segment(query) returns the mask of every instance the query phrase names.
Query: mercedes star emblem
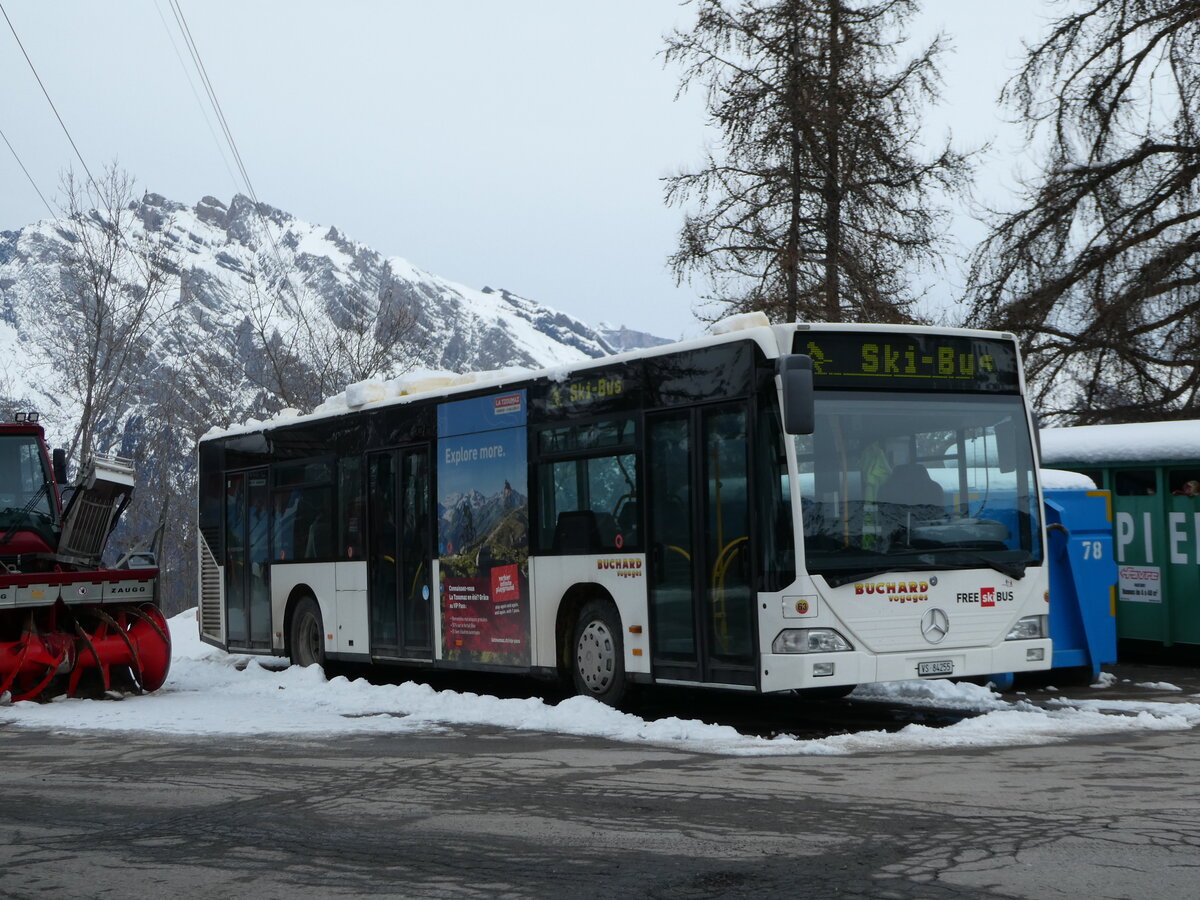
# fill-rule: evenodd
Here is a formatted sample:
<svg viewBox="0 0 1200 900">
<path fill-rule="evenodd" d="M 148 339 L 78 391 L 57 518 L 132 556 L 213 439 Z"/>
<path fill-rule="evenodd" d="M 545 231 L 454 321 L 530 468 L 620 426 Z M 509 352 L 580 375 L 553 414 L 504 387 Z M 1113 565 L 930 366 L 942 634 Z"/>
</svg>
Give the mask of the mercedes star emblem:
<svg viewBox="0 0 1200 900">
<path fill-rule="evenodd" d="M 949 631 L 949 623 L 947 613 L 940 608 L 931 608 L 925 612 L 921 620 L 921 631 L 926 640 L 933 644 L 941 643 Z"/>
</svg>

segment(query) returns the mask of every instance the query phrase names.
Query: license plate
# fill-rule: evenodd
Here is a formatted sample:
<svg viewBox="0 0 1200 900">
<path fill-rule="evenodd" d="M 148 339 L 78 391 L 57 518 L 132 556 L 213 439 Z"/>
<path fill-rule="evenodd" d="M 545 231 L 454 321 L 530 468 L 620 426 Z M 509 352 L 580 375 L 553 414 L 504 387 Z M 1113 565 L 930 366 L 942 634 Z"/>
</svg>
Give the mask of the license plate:
<svg viewBox="0 0 1200 900">
<path fill-rule="evenodd" d="M 937 661 L 928 661 L 918 663 L 917 672 L 919 676 L 940 676 L 953 674 L 953 660 L 939 660 Z"/>
</svg>

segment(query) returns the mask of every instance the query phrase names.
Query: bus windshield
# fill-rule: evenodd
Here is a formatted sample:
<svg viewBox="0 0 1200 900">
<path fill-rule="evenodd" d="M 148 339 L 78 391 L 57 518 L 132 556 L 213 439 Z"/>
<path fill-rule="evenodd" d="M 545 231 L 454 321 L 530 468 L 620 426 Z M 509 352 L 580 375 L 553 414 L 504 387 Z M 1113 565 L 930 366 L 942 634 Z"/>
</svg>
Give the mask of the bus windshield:
<svg viewBox="0 0 1200 900">
<path fill-rule="evenodd" d="M 822 574 L 832 586 L 888 572 L 990 567 L 1016 579 L 1042 558 L 1033 457 L 1022 398 L 1015 395 L 920 394 L 822 390 L 816 397 L 817 433 L 795 437 L 807 567 L 810 574 Z"/>
<path fill-rule="evenodd" d="M 32 518 L 47 521 L 52 520 L 51 491 L 39 443 L 33 435 L 0 435 L 0 530 L 27 523 Z"/>
</svg>

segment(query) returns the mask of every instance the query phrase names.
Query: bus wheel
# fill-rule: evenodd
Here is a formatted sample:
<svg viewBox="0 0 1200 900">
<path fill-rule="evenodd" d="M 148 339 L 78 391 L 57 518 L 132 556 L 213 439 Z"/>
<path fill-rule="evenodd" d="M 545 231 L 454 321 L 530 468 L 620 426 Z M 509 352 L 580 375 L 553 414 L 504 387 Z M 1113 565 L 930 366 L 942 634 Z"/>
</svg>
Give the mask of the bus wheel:
<svg viewBox="0 0 1200 900">
<path fill-rule="evenodd" d="M 619 618 L 612 604 L 604 601 L 592 600 L 585 604 L 576 621 L 573 640 L 572 667 L 574 686 L 578 694 L 592 697 L 608 705 L 616 706 L 624 695 L 626 686 L 624 669 L 623 646 Z"/>
<path fill-rule="evenodd" d="M 314 664 L 324 667 L 323 625 L 320 610 L 315 598 L 307 595 L 299 600 L 293 612 L 289 637 L 290 656 L 293 664 L 306 667 Z"/>
</svg>

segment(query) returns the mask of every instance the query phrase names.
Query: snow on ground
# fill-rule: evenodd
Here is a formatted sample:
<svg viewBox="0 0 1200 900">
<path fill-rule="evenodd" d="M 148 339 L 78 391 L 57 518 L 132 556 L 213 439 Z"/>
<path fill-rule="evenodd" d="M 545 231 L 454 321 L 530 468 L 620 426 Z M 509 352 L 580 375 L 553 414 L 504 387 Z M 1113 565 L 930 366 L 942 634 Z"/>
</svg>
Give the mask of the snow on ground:
<svg viewBox="0 0 1200 900">
<path fill-rule="evenodd" d="M 731 727 L 675 718 L 648 721 L 610 708 L 588 698 L 574 697 L 552 706 L 539 699 L 506 699 L 432 688 L 421 684 L 380 685 L 338 677 L 327 681 L 317 668 L 282 667 L 282 661 L 225 654 L 198 641 L 194 608 L 170 619 L 174 651 L 170 677 L 158 692 L 117 701 L 61 698 L 48 704 L 24 702 L 0 708 L 0 725 L 62 731 L 102 731 L 250 737 L 301 735 L 309 738 L 359 734 L 399 734 L 436 731 L 451 726 L 476 725 L 604 738 L 620 742 L 737 756 L 822 755 L 1052 743 L 1087 734 L 1190 729 L 1200 724 L 1200 703 L 1114 701 L 1055 699 L 1048 710 L 1021 699 L 1010 701 L 987 688 L 944 681 L 903 682 L 859 687 L 853 697 L 981 713 L 943 729 L 912 724 L 895 733 L 878 731 L 801 740 L 786 735 L 771 739 L 742 735 Z"/>
</svg>

